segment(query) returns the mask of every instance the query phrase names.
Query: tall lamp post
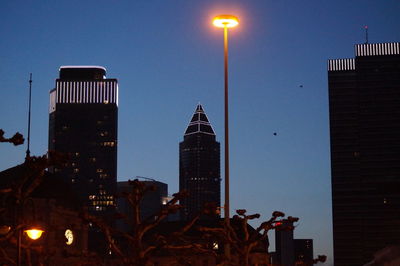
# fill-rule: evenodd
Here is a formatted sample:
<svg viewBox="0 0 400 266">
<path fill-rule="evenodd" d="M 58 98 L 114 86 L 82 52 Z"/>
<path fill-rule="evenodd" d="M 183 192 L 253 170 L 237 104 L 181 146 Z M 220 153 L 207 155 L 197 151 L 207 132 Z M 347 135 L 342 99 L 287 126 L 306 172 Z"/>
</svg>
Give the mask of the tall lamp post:
<svg viewBox="0 0 400 266">
<path fill-rule="evenodd" d="M 23 228 L 18 228 L 17 235 L 17 266 L 23 265 L 22 258 L 22 236 L 24 232 L 31 240 L 37 240 L 41 237 L 44 230 L 42 230 L 42 226 L 39 225 L 33 226 L 30 221 L 26 226 L 27 220 L 33 221 L 33 223 L 37 223 L 35 217 L 35 212 L 36 214 L 34 202 L 32 198 L 26 198 L 17 204 L 16 226 L 23 225 Z M 28 201 L 32 204 L 32 217 L 26 217 L 26 210 L 25 206 Z"/>
<path fill-rule="evenodd" d="M 224 126 L 225 130 L 224 147 L 225 169 L 225 191 L 224 214 L 224 219 L 227 226 L 230 222 L 230 207 L 229 200 L 230 196 L 229 191 L 229 132 L 228 99 L 228 29 L 236 26 L 240 23 L 237 17 L 230 15 L 218 15 L 213 20 L 213 25 L 220 28 L 224 28 Z M 228 259 L 230 259 L 230 247 L 228 243 L 225 247 L 225 254 Z"/>
</svg>

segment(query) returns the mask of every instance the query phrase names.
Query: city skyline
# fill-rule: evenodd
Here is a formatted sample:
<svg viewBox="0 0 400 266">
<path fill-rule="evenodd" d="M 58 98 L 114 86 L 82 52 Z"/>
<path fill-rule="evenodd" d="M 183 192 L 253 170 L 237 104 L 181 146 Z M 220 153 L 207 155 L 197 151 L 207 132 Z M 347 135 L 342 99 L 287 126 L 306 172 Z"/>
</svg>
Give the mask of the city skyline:
<svg viewBox="0 0 400 266">
<path fill-rule="evenodd" d="M 212 17 L 222 13 L 233 13 L 239 17 L 240 25 L 230 32 L 231 210 L 245 208 L 250 213 L 259 212 L 262 216 L 259 222 L 267 218 L 274 209 L 301 218 L 295 233 L 298 238 L 314 238 L 314 254 L 325 254 L 332 260 L 332 238 L 329 149 L 327 59 L 353 57 L 353 44 L 365 42 L 364 26 L 369 25 L 369 43 L 400 41 L 398 13 L 400 5 L 399 1 L 387 1 L 383 4 L 375 1 L 338 1 L 334 3 L 281 1 L 277 3 L 260 0 L 246 1 L 202 1 L 198 3 L 155 1 L 151 3 L 134 3 L 123 1 L 114 5 L 99 1 L 18 4 L 7 0 L 0 11 L 2 18 L 0 32 L 4 37 L 0 42 L 0 92 L 2 120 L 1 128 L 9 135 L 17 131 L 27 135 L 27 106 L 29 73 L 33 73 L 31 155 L 41 155 L 47 151 L 48 93 L 54 86 L 54 79 L 60 65 L 101 65 L 107 68 L 108 76 L 118 78 L 120 87 L 118 177 L 120 181 L 137 176 L 148 176 L 169 184 L 170 193 L 178 191 L 178 144 L 185 129 L 194 105 L 200 100 L 212 121 L 219 141 L 223 143 L 223 50 L 221 32 L 210 24 Z M 2 147 L 0 169 L 6 169 L 23 161 L 26 146 L 22 147 Z"/>
</svg>

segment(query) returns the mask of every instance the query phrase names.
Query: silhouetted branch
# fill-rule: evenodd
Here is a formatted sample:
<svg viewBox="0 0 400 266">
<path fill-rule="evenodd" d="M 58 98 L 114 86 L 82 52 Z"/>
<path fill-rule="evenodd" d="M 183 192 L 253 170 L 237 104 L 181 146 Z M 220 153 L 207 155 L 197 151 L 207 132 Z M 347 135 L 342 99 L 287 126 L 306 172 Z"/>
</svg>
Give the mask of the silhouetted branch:
<svg viewBox="0 0 400 266">
<path fill-rule="evenodd" d="M 14 134 L 11 138 L 5 138 L 4 135 L 5 132 L 1 129 L 0 130 L 0 142 L 4 142 L 13 143 L 15 146 L 20 145 L 24 143 L 24 140 L 23 135 L 18 132 Z"/>
<path fill-rule="evenodd" d="M 327 256 L 325 255 L 318 255 L 318 257 L 312 261 L 314 262 L 312 263 L 317 264 L 319 262 L 325 262 L 327 258 Z"/>
</svg>

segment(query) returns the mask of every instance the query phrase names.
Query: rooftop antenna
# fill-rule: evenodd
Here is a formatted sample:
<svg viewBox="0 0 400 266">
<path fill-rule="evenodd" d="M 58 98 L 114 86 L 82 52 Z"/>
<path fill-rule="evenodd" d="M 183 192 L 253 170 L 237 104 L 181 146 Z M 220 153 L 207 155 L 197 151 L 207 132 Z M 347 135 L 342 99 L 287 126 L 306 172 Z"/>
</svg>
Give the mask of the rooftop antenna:
<svg viewBox="0 0 400 266">
<path fill-rule="evenodd" d="M 364 26 L 365 32 L 366 41 L 365 44 L 368 44 L 368 26 L 366 25 Z"/>
<path fill-rule="evenodd" d="M 30 158 L 30 133 L 31 115 L 31 98 L 32 80 L 32 73 L 30 73 L 29 86 L 29 97 L 28 114 L 28 131 L 27 142 L 26 159 Z"/>
</svg>

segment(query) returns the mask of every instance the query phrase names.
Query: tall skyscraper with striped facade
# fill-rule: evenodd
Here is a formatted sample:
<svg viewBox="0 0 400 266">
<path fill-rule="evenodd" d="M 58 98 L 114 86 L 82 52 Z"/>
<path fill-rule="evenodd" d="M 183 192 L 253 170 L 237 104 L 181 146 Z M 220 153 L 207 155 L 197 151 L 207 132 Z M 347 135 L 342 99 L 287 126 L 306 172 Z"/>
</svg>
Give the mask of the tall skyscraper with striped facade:
<svg viewBox="0 0 400 266">
<path fill-rule="evenodd" d="M 82 205 L 87 207 L 90 212 L 97 215 L 104 215 L 112 212 L 116 206 L 114 196 L 116 191 L 117 173 L 117 136 L 118 114 L 118 83 L 116 79 L 106 79 L 106 68 L 97 66 L 62 66 L 59 71 L 59 77 L 56 81 L 55 88 L 50 91 L 49 126 L 49 149 L 67 154 L 70 158 L 64 167 L 55 167 L 49 170 L 63 177 L 66 182 L 70 183 Z"/>
<path fill-rule="evenodd" d="M 333 222 L 334 258 L 336 266 L 350 266 L 367 265 L 378 251 L 388 247 L 400 245 L 400 61 L 400 43 L 368 43 L 355 45 L 355 58 L 328 60 L 328 67 L 331 151 Z"/>
</svg>

